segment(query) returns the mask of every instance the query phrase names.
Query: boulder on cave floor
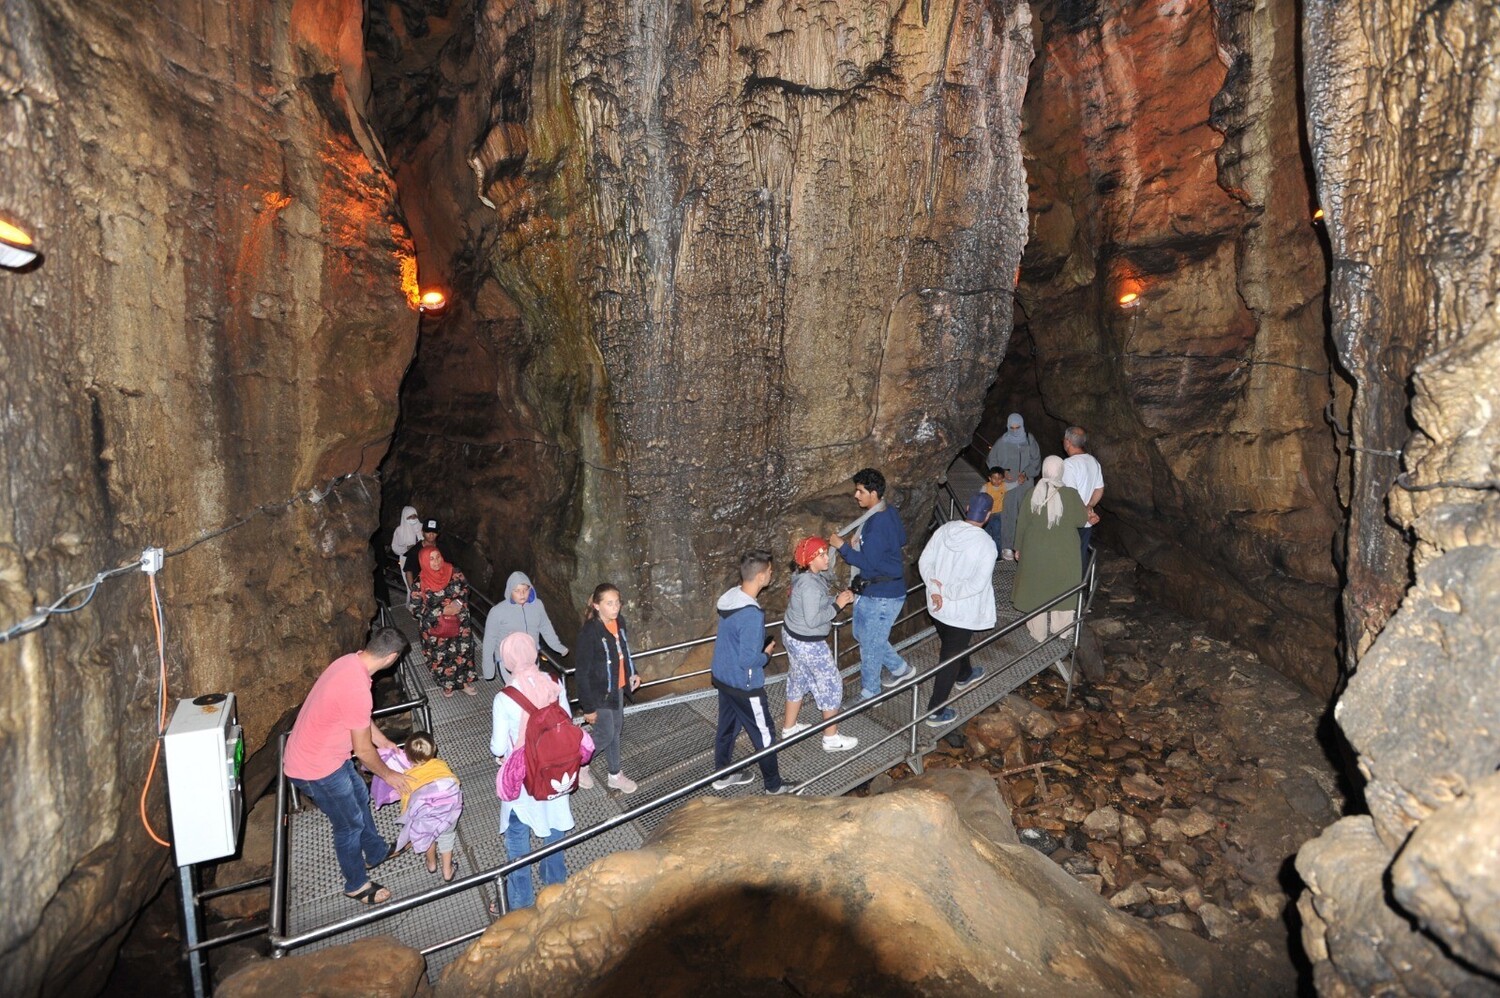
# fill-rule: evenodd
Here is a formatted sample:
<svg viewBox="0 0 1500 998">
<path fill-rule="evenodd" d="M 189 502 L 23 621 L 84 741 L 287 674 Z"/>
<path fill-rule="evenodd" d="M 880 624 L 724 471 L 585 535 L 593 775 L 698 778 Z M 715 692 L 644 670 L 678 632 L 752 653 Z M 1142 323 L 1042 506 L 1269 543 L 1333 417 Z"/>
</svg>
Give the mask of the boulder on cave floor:
<svg viewBox="0 0 1500 998">
<path fill-rule="evenodd" d="M 1033 849 L 1014 844 L 1008 814 L 991 780 L 966 771 L 952 770 L 904 782 L 893 792 L 867 798 L 700 800 L 670 815 L 644 848 L 605 857 L 565 884 L 543 891 L 536 907 L 501 918 L 446 971 L 436 991 L 441 995 L 789 994 L 810 995 L 1138 994 L 1195 996 L 1202 992 L 1168 956 L 1157 933 L 1128 918 Z"/>
<path fill-rule="evenodd" d="M 214 991 L 216 998 L 287 998 L 294 995 L 316 995 L 322 998 L 424 998 L 432 993 L 426 978 L 426 962 L 421 953 L 387 936 L 378 936 L 301 955 L 255 961 L 223 981 Z"/>
</svg>

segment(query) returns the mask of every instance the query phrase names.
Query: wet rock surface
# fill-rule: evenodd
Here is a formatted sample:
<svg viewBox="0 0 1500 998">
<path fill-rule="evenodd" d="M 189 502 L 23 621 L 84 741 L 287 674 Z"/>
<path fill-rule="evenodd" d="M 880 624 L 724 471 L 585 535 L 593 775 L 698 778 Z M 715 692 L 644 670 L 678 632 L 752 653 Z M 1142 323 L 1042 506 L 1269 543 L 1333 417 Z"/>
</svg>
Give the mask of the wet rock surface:
<svg viewBox="0 0 1500 998">
<path fill-rule="evenodd" d="M 1027 157 L 1031 232 L 1020 272 L 1016 331 L 987 403 L 983 429 L 992 440 L 1011 411 L 1023 413 L 1046 453 L 1061 453 L 1061 432 L 1070 423 L 1087 428 L 1107 481 L 1099 532 L 1149 571 L 1141 581 L 1170 605 L 1323 695 L 1331 694 L 1338 676 L 1331 617 L 1340 584 L 1331 552 L 1341 519 L 1330 430 L 1319 414 L 1333 397 L 1323 309 L 1328 271 L 1313 210 L 1299 122 L 1296 3 L 1190 0 L 1166 7 L 1109 1 L 1087 4 L 1047 1 L 1035 4 L 1037 57 L 1031 68 L 1022 143 Z"/>
<path fill-rule="evenodd" d="M 0 615 L 6 628 L 103 570 L 132 563 L 149 544 L 172 551 L 158 580 L 165 608 L 169 698 L 232 689 L 252 750 L 331 658 L 361 638 L 372 611 L 368 546 L 380 499 L 378 481 L 358 476 L 325 493 L 333 477 L 375 471 L 393 421 L 400 373 L 410 355 L 416 323 L 402 281 L 413 255 L 378 148 L 364 122 L 360 3 L 282 0 L 241 19 L 237 9 L 189 0 L 123 6 L 18 0 L 0 10 L 0 211 L 30 230 L 45 258 L 35 270 L 0 273 L 0 404 L 6 423 L 0 439 Z M 171 871 L 170 853 L 150 840 L 136 813 L 157 736 L 157 656 L 145 580 L 139 573 L 105 581 L 86 607 L 0 649 L 0 752 L 8 861 L 0 872 L 0 992 L 91 993 L 101 985 L 126 924 Z M 160 764 L 146 803 L 156 832 L 170 839 Z"/>
<path fill-rule="evenodd" d="M 727 585 L 738 553 L 854 517 L 847 478 L 865 464 L 883 467 L 912 529 L 925 522 L 934 485 L 969 434 L 1008 337 L 1015 265 L 1026 237 L 1018 122 L 1031 43 L 1026 5 L 962 0 L 916 6 L 861 0 L 822 7 L 665 5 L 648 16 L 620 4 L 486 4 L 474 11 L 475 34 L 434 61 L 445 82 L 472 75 L 470 90 L 488 102 L 477 110 L 460 98 L 447 144 L 407 147 L 450 169 L 446 183 L 486 206 L 490 237 L 452 257 L 480 347 L 441 346 L 419 370 L 431 395 L 413 428 L 432 434 L 445 418 L 459 430 L 455 446 L 427 437 L 397 447 L 422 467 L 403 482 L 461 518 L 502 570 L 525 566 L 576 607 L 602 578 L 620 585 L 640 640 L 692 636 L 712 629 L 712 595 Z M 407 4 L 388 30 L 414 53 L 445 30 L 423 5 Z M 471 224 L 470 205 L 434 205 L 433 239 L 450 217 Z M 562 491 L 545 523 L 525 495 L 555 486 Z M 390 122 L 411 123 L 410 105 L 389 98 Z M 485 415 L 484 393 L 514 417 Z"/>
<path fill-rule="evenodd" d="M 1114 636 L 1103 642 L 1108 676 L 1080 688 L 1066 705 L 1066 684 L 1054 673 L 1045 673 L 967 724 L 963 749 L 945 749 L 927 758 L 928 774 L 956 767 L 990 774 L 1009 802 L 1018 837 L 1125 913 L 1223 944 L 1209 962 L 1263 981 L 1264 994 L 1291 994 L 1298 985 L 1289 908 L 1298 885 L 1289 864 L 1300 844 L 1338 814 L 1343 801 L 1333 767 L 1314 737 L 1324 709 L 1317 699 L 1248 652 L 1200 635 L 1202 628 L 1136 594 L 1131 565 L 1116 558 L 1106 563 L 1090 626 Z M 1115 666 L 1120 661 L 1146 673 L 1137 681 Z M 910 772 L 898 766 L 896 787 Z"/>
</svg>

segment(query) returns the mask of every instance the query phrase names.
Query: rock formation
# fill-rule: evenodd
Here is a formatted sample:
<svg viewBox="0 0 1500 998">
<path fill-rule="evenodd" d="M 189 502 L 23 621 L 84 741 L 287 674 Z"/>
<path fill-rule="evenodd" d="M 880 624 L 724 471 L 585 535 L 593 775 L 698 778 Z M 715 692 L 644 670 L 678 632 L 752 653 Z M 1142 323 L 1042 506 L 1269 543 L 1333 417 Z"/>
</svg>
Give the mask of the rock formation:
<svg viewBox="0 0 1500 998">
<path fill-rule="evenodd" d="M 361 636 L 370 611 L 368 542 L 380 499 L 374 480 L 355 476 L 324 495 L 331 478 L 375 470 L 392 425 L 399 375 L 411 353 L 415 321 L 402 282 L 414 264 L 377 143 L 362 122 L 365 87 L 359 2 L 282 0 L 243 18 L 231 7 L 186 0 L 124 5 L 18 0 L 0 10 L 0 215 L 31 230 L 46 258 L 27 273 L 0 272 L 0 406 L 7 424 L 0 442 L 7 513 L 0 528 L 0 609 L 7 627 L 102 570 L 134 561 L 148 544 L 172 550 L 159 579 L 165 608 L 170 697 L 233 689 L 252 745 L 303 695 L 319 667 Z M 138 572 L 104 582 L 86 608 L 0 647 L 0 752 L 7 861 L 0 875 L 0 976 L 5 994 L 88 993 L 103 979 L 127 922 L 162 883 L 172 859 L 148 838 L 136 813 L 156 734 L 157 663 L 145 579 Z M 160 766 L 145 805 L 154 827 L 168 834 Z"/>
<path fill-rule="evenodd" d="M 1324 313 L 1325 263 L 1314 221 L 1298 121 L 1295 4 L 1187 1 L 1161 6 L 1101 2 L 1039 4 L 1038 56 L 1032 67 L 1023 137 L 1030 190 L 1030 236 L 1020 274 L 1017 340 L 989 400 L 985 430 L 1001 433 L 1007 412 L 1021 411 L 1047 453 L 1061 453 L 1061 429 L 1074 422 L 1089 429 L 1107 481 L 1102 536 L 1141 565 L 1157 592 L 1186 613 L 1207 621 L 1317 692 L 1331 693 L 1337 673 L 1331 617 L 1339 583 L 1332 555 L 1339 520 L 1330 432 L 1319 413 L 1331 399 Z"/>
<path fill-rule="evenodd" d="M 472 326 L 485 344 L 507 343 L 482 360 L 521 375 L 476 373 L 456 382 L 459 402 L 492 385 L 514 417 L 465 416 L 432 401 L 418 428 L 425 432 L 445 414 L 460 428 L 485 424 L 469 457 L 418 440 L 397 450 L 412 494 L 451 478 L 436 504 L 463 511 L 492 555 L 539 555 L 541 573 L 571 586 L 575 603 L 602 577 L 618 581 L 645 630 L 698 630 L 739 549 L 753 544 L 783 547 L 817 495 L 847 489 L 847 477 L 864 464 L 882 465 L 895 483 L 913 488 L 906 510 L 915 525 L 953 449 L 967 437 L 1007 337 L 1013 274 L 1024 239 L 1018 125 L 1030 40 L 1025 5 L 957 0 L 916 6 L 865 0 L 812 12 L 771 6 L 484 3 L 471 64 L 453 47 L 436 61 L 448 79 L 474 65 L 486 117 L 467 141 L 476 194 L 500 223 L 471 267 Z M 539 472 L 560 483 L 567 514 L 543 522 L 546 546 L 502 518 L 507 500 L 489 489 Z M 449 343 L 434 353 L 467 368 L 481 355 Z M 514 475 L 468 467 L 515 460 Z M 410 15 L 390 30 L 411 34 Z"/>
<path fill-rule="evenodd" d="M 904 784 L 900 791 L 866 799 L 700 800 L 671 815 L 642 850 L 608 856 L 565 884 L 544 890 L 536 906 L 499 920 L 442 976 L 439 995 L 783 994 L 828 995 L 1122 994 L 1197 995 L 1200 989 L 1177 968 L 1155 933 L 1119 913 L 1034 850 L 1018 844 L 1004 805 L 989 778 L 957 770 Z"/>
<path fill-rule="evenodd" d="M 303 958 L 256 961 L 224 981 L 214 992 L 220 998 L 267 998 L 274 996 L 315 994 L 327 998 L 342 996 L 365 998 L 425 998 L 432 993 L 427 980 L 425 960 L 422 954 L 387 936 L 378 936 L 325 950 Z"/>
<path fill-rule="evenodd" d="M 1493 773 L 1500 764 L 1500 717 L 1489 690 L 1500 655 L 1500 416 L 1500 317 L 1494 309 L 1500 241 L 1500 188 L 1494 183 L 1500 128 L 1493 112 L 1500 92 L 1500 11 L 1487 4 L 1422 5 L 1403 1 L 1374 9 L 1316 0 L 1308 5 L 1306 39 L 1310 133 L 1333 254 L 1332 312 L 1339 359 L 1355 383 L 1342 480 L 1350 510 L 1344 614 L 1350 651 L 1360 657 L 1335 714 L 1358 759 L 1369 814 L 1343 818 L 1300 852 L 1297 867 L 1309 886 L 1300 903 L 1319 990 L 1327 994 L 1500 994 L 1500 966 L 1494 937 L 1500 878 L 1492 857 L 1498 834 Z M 1416 578 L 1407 589 L 1408 561 Z"/>
</svg>

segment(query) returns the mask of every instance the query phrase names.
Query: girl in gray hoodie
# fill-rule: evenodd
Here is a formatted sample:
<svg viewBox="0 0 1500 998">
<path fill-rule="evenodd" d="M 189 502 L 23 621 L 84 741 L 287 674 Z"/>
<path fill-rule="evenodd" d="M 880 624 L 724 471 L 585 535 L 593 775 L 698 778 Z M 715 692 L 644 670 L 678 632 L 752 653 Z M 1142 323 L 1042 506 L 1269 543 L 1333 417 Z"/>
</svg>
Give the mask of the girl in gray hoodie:
<svg viewBox="0 0 1500 998">
<path fill-rule="evenodd" d="M 783 643 L 788 655 L 789 669 L 786 693 L 787 699 L 782 737 L 789 737 L 811 726 L 796 721 L 804 696 L 811 693 L 825 720 L 834 716 L 842 704 L 842 680 L 827 641 L 836 613 L 853 602 L 854 595 L 848 588 L 834 595 L 835 580 L 829 569 L 828 544 L 822 537 L 806 537 L 796 545 L 793 559 L 797 567 L 783 624 Z M 848 751 L 856 747 L 859 739 L 839 734 L 835 725 L 823 730 L 823 749 L 828 752 Z"/>
<path fill-rule="evenodd" d="M 531 636 L 540 650 L 544 642 L 560 656 L 568 655 L 568 648 L 559 639 L 543 603 L 538 597 L 529 577 L 518 570 L 508 577 L 503 598 L 493 606 L 487 615 L 484 627 L 483 653 L 480 664 L 483 677 L 491 681 L 498 670 L 507 686 L 512 678 L 500 658 L 500 643 L 511 633 L 524 632 Z"/>
</svg>

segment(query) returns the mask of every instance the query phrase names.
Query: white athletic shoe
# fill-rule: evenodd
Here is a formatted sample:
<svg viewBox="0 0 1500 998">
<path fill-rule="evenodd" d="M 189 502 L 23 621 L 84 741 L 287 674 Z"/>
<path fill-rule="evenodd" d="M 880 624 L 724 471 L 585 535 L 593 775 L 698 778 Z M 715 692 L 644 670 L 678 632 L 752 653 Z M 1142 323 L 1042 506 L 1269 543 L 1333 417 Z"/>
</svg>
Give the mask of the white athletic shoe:
<svg viewBox="0 0 1500 998">
<path fill-rule="evenodd" d="M 853 750 L 858 744 L 858 738 L 846 735 L 838 734 L 831 736 L 823 736 L 822 743 L 824 751 L 831 753 Z"/>
<path fill-rule="evenodd" d="M 807 730 L 810 726 L 809 724 L 800 722 L 788 727 L 784 727 L 781 731 L 782 738 L 789 738 L 803 731 Z"/>
<path fill-rule="evenodd" d="M 607 786 L 626 795 L 635 793 L 638 788 L 638 784 L 622 773 L 617 774 L 610 774 L 607 779 Z"/>
<path fill-rule="evenodd" d="M 587 766 L 582 766 L 579 772 L 579 788 L 587 790 L 595 788 L 595 783 Z"/>
</svg>

